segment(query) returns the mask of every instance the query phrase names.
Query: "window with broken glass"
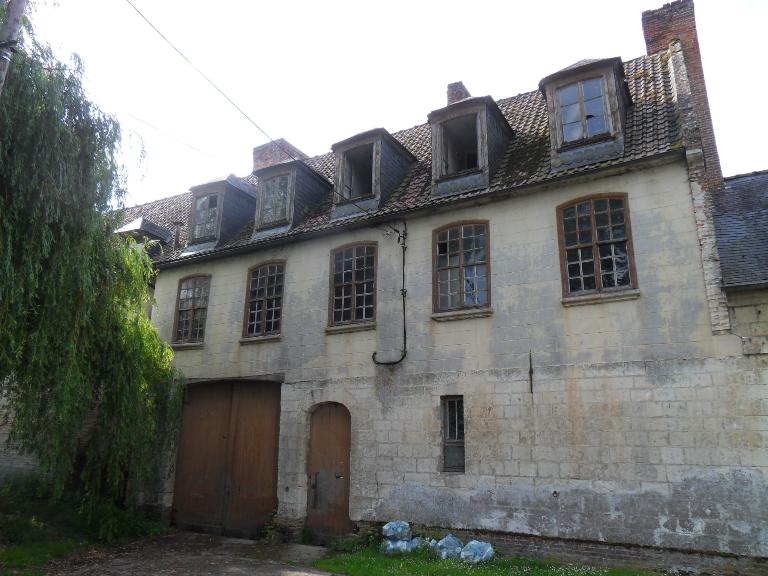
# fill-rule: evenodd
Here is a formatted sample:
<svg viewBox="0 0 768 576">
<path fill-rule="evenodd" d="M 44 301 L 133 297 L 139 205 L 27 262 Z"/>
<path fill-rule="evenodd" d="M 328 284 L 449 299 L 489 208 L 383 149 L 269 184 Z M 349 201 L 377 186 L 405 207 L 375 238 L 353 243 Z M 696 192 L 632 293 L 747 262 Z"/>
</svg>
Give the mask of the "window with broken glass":
<svg viewBox="0 0 768 576">
<path fill-rule="evenodd" d="M 249 280 L 246 312 L 245 337 L 256 337 L 280 334 L 284 277 L 284 263 L 268 263 L 253 269 L 249 272 Z"/>
<path fill-rule="evenodd" d="M 630 227 L 626 195 L 619 197 L 603 197 L 581 200 L 559 209 L 559 220 L 561 224 L 562 255 L 563 261 L 565 292 L 571 295 L 583 293 L 634 288 L 635 284 L 631 248 Z"/>
<path fill-rule="evenodd" d="M 434 280 L 435 284 L 435 311 L 446 311 L 463 308 L 488 306 L 490 302 L 490 292 L 487 223 L 468 223 L 454 224 L 436 231 L 434 236 L 435 264 Z"/>
<path fill-rule="evenodd" d="M 442 153 L 441 176 L 452 176 L 479 168 L 478 157 L 477 114 L 471 114 L 447 120 L 442 123 Z"/>
<path fill-rule="evenodd" d="M 194 221 L 193 238 L 197 240 L 210 238 L 214 238 L 217 234 L 218 218 L 218 195 L 215 194 L 196 197 L 194 201 Z"/>
<path fill-rule="evenodd" d="M 375 285 L 376 249 L 375 245 L 357 245 L 337 249 L 332 254 L 332 279 L 331 324 L 335 325 L 358 322 L 372 321 L 375 317 Z"/>
<path fill-rule="evenodd" d="M 174 343 L 194 343 L 204 341 L 204 336 L 210 285 L 210 276 L 199 276 L 181 280 L 179 286 L 176 326 Z"/>
<path fill-rule="evenodd" d="M 276 225 L 287 221 L 288 202 L 289 176 L 286 174 L 273 177 L 265 181 L 262 189 L 261 208 L 261 215 L 260 222 L 262 226 Z"/>
<path fill-rule="evenodd" d="M 441 398 L 443 418 L 443 471 L 465 472 L 464 418 L 463 396 L 445 396 Z"/>
<path fill-rule="evenodd" d="M 350 150 L 344 153 L 343 160 L 343 166 L 342 183 L 341 187 L 342 195 L 345 200 L 352 200 L 369 197 L 373 195 L 373 164 L 374 144 L 367 144 Z"/>
<path fill-rule="evenodd" d="M 607 133 L 609 129 L 606 117 L 605 102 L 603 87 L 603 80 L 599 77 L 576 82 L 560 88 L 557 91 L 559 107 L 559 114 L 562 131 L 563 143 L 565 144 Z"/>
</svg>

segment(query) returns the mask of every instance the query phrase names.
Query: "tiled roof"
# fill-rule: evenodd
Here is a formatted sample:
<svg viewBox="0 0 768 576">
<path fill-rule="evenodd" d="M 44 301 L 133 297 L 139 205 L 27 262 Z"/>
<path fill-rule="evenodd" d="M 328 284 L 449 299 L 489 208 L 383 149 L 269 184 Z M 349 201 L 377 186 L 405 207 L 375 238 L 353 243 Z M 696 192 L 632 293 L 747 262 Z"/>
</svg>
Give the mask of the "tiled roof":
<svg viewBox="0 0 768 576">
<path fill-rule="evenodd" d="M 715 200 L 715 223 L 724 287 L 754 284 L 768 284 L 768 170 L 725 178 L 725 192 Z"/>
<path fill-rule="evenodd" d="M 120 213 L 120 222 L 124 224 L 132 221 L 142 216 L 175 234 L 176 223 L 181 223 L 179 238 L 179 244 L 183 246 L 187 241 L 189 218 L 192 200 L 192 192 L 188 192 L 124 209 Z"/>
<path fill-rule="evenodd" d="M 476 197 L 548 181 L 663 154 L 679 146 L 677 114 L 665 58 L 664 52 L 624 62 L 625 77 L 633 104 L 628 110 L 625 127 L 624 153 L 621 157 L 553 172 L 550 168 L 550 141 L 546 102 L 538 90 L 499 100 L 497 104 L 514 131 L 514 135 L 488 189 L 435 198 L 431 194 L 431 133 L 429 123 L 392 133 L 394 137 L 418 159 L 395 192 L 375 212 L 339 221 L 331 221 L 331 195 L 292 229 L 260 240 L 252 240 L 252 224 L 214 251 L 220 251 L 264 243 L 326 229 L 346 226 L 371 217 L 388 216 L 420 208 L 448 204 L 471 197 Z M 330 153 L 306 159 L 306 164 L 333 183 L 336 157 Z M 178 196 L 179 206 L 173 208 L 174 218 L 190 207 L 190 196 L 186 194 Z M 178 260 L 178 252 L 167 251 L 156 260 L 161 261 Z M 143 205 L 154 210 L 156 204 L 174 201 L 170 199 Z M 161 224 L 169 219 L 149 216 L 154 221 Z M 255 183 L 255 177 L 247 177 L 248 182 Z M 172 210 L 164 204 L 160 210 Z M 130 209 L 134 215 L 140 207 Z M 181 236 L 186 238 L 186 229 Z"/>
</svg>

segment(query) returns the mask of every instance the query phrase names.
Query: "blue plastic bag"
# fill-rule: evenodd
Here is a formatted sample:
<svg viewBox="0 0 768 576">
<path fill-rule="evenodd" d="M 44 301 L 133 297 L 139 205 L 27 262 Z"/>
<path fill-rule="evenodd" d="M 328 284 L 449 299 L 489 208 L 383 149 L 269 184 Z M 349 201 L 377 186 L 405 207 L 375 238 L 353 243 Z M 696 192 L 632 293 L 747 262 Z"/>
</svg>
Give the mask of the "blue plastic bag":
<svg viewBox="0 0 768 576">
<path fill-rule="evenodd" d="M 460 555 L 461 559 L 474 564 L 489 560 L 494 557 L 494 551 L 492 545 L 487 542 L 483 542 L 475 540 L 470 540 L 462 549 Z"/>
<path fill-rule="evenodd" d="M 410 541 L 406 540 L 391 540 L 385 539 L 382 543 L 380 548 L 381 552 L 387 555 L 406 553 L 410 551 L 409 548 Z"/>
<path fill-rule="evenodd" d="M 452 558 L 461 556 L 463 545 L 460 539 L 450 533 L 437 543 L 437 552 L 442 559 Z"/>
<path fill-rule="evenodd" d="M 409 524 L 406 522 L 398 520 L 389 522 L 383 526 L 382 531 L 383 536 L 388 540 L 393 541 L 410 541 L 411 537 L 411 530 Z"/>
</svg>

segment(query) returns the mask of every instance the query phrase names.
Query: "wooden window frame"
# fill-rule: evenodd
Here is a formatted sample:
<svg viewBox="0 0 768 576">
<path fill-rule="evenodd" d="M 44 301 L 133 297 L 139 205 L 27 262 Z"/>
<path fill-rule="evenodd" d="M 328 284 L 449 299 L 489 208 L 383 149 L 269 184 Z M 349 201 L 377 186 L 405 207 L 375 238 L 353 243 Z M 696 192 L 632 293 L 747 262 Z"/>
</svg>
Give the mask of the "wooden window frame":
<svg viewBox="0 0 768 576">
<path fill-rule="evenodd" d="M 437 180 L 449 180 L 469 174 L 481 172 L 487 168 L 487 154 L 484 155 L 481 144 L 481 121 L 480 116 L 481 112 L 477 110 L 471 110 L 459 114 L 451 115 L 440 120 L 438 124 L 439 134 L 439 145 L 438 149 L 439 153 L 437 160 Z M 467 117 L 474 117 L 476 148 L 476 167 L 472 168 L 468 168 L 449 173 L 447 171 L 446 161 L 445 157 L 448 138 L 446 129 L 446 125 Z"/>
<path fill-rule="evenodd" d="M 554 99 L 553 113 L 555 118 L 557 146 L 557 150 L 567 150 L 615 138 L 614 119 L 614 111 L 615 103 L 608 86 L 609 78 L 604 72 L 595 73 L 593 69 L 580 74 L 569 77 L 560 81 L 553 85 L 551 94 Z M 566 142 L 563 127 L 562 117 L 559 94 L 560 90 L 574 84 L 578 84 L 580 97 L 579 101 L 582 124 L 584 129 L 586 120 L 584 113 L 583 95 L 581 85 L 585 80 L 600 79 L 602 92 L 604 115 L 607 131 L 590 137 L 585 136 L 579 139 Z"/>
<path fill-rule="evenodd" d="M 211 290 L 211 284 L 212 274 L 194 274 L 180 278 L 177 287 L 177 295 L 175 309 L 175 313 L 172 337 L 172 344 L 194 344 L 203 343 L 205 339 L 205 327 L 203 333 L 203 338 L 198 340 L 186 339 L 178 339 L 178 331 L 180 296 L 182 284 L 187 281 L 198 278 L 203 278 L 208 280 L 208 300 L 206 304 L 206 322 L 207 324 L 208 312 L 210 302 Z M 200 309 L 192 307 L 192 316 L 194 319 L 194 310 Z"/>
<path fill-rule="evenodd" d="M 377 185 L 377 140 L 367 142 L 362 142 L 355 145 L 346 150 L 341 153 L 341 169 L 339 177 L 339 190 L 340 196 L 334 200 L 337 205 L 349 204 L 374 198 L 378 196 Z M 352 197 L 350 192 L 350 196 L 346 196 L 345 191 L 347 184 L 347 167 L 349 163 L 349 154 L 361 148 L 366 148 L 370 146 L 371 156 L 371 192 L 365 195 Z"/>
<path fill-rule="evenodd" d="M 466 421 L 464 407 L 464 395 L 448 395 L 440 397 L 442 450 L 441 453 L 442 464 L 441 469 L 444 472 L 451 472 L 464 473 L 466 468 Z M 456 425 L 456 434 L 457 438 L 450 438 L 449 407 L 449 402 L 453 402 L 461 400 L 461 439 L 458 438 L 458 419 Z M 464 460 L 461 466 L 447 466 L 445 454 L 447 447 L 461 447 L 464 454 Z"/>
<path fill-rule="evenodd" d="M 491 278 L 492 274 L 491 263 L 491 243 L 490 226 L 488 220 L 462 220 L 445 225 L 433 230 L 432 241 L 432 271 L 433 285 L 432 296 L 434 313 L 490 308 L 492 304 L 492 293 Z M 460 271 L 459 278 L 459 296 L 461 304 L 457 307 L 443 309 L 439 308 L 438 280 L 439 274 L 437 263 L 438 236 L 441 232 L 459 226 L 462 230 L 465 225 L 484 225 L 486 230 L 486 255 L 485 264 L 487 271 L 486 276 L 487 300 L 486 304 L 470 305 L 464 305 L 464 264 L 460 262 L 459 267 Z M 460 234 L 461 247 L 460 252 L 463 256 L 463 234 Z"/>
<path fill-rule="evenodd" d="M 189 233 L 190 241 L 195 243 L 217 239 L 219 235 L 223 210 L 223 194 L 220 192 L 207 192 L 205 193 L 200 193 L 193 196 L 191 210 L 191 228 Z M 198 199 L 202 197 L 210 197 L 215 195 L 217 198 L 217 205 L 216 228 L 214 233 L 204 236 L 199 237 L 195 235 L 195 230 L 197 222 L 197 215 L 196 204 Z"/>
<path fill-rule="evenodd" d="M 246 283 L 244 305 L 242 339 L 254 339 L 278 336 L 282 333 L 285 305 L 285 277 L 286 261 L 278 259 L 265 261 L 250 267 L 247 272 L 246 277 Z M 260 269 L 273 265 L 278 265 L 282 266 L 283 283 L 280 295 L 281 302 L 280 323 L 280 331 L 266 332 L 266 320 L 262 319 L 263 328 L 261 333 L 257 335 L 248 333 L 248 326 L 250 303 L 255 300 L 262 300 L 262 298 L 250 298 L 250 294 L 251 278 L 253 273 Z M 266 308 L 263 308 L 263 315 L 266 315 Z M 266 296 L 263 300 L 267 300 Z"/>
<path fill-rule="evenodd" d="M 602 193 L 579 197 L 560 204 L 556 209 L 556 222 L 558 237 L 558 244 L 561 274 L 561 281 L 563 298 L 572 298 L 585 295 L 612 293 L 638 289 L 638 280 L 634 257 L 630 208 L 627 193 Z M 579 243 L 566 249 L 563 212 L 568 208 L 587 201 L 603 200 L 620 199 L 624 201 L 624 212 L 626 231 L 626 240 L 618 240 L 598 241 L 596 236 L 597 232 L 594 207 L 591 212 L 592 225 L 592 242 L 588 244 Z M 600 267 L 599 245 L 612 244 L 626 241 L 627 249 L 628 268 L 630 275 L 630 283 L 625 286 L 603 288 L 602 283 L 602 271 Z M 596 288 L 592 290 L 583 290 L 571 293 L 569 285 L 566 251 L 567 249 L 582 248 L 592 246 L 595 265 L 595 278 Z"/>
<path fill-rule="evenodd" d="M 378 265 L 378 242 L 372 241 L 364 241 L 348 243 L 331 250 L 330 257 L 329 282 L 328 315 L 328 327 L 355 325 L 356 324 L 371 324 L 375 323 L 377 315 Z M 334 277 L 334 270 L 335 256 L 337 252 L 359 247 L 374 247 L 373 306 L 373 318 L 358 319 L 354 318 L 356 309 L 355 302 L 357 293 L 356 292 L 354 277 L 352 284 L 353 288 L 352 297 L 353 307 L 352 305 L 353 318 L 349 321 L 334 322 L 334 294 L 335 290 Z"/>
</svg>

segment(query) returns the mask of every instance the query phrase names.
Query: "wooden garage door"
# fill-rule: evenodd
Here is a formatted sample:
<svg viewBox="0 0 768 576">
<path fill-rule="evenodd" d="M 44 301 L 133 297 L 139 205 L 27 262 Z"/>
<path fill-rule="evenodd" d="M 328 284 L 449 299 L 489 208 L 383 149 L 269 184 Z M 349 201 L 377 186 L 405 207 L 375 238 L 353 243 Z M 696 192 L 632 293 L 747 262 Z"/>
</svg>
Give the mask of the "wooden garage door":
<svg viewBox="0 0 768 576">
<path fill-rule="evenodd" d="M 268 522 L 277 505 L 277 457 L 280 407 L 280 385 L 271 383 L 223 382 L 189 387 L 187 392 L 177 462 L 174 501 L 174 521 L 181 527 L 252 538 Z"/>
</svg>

